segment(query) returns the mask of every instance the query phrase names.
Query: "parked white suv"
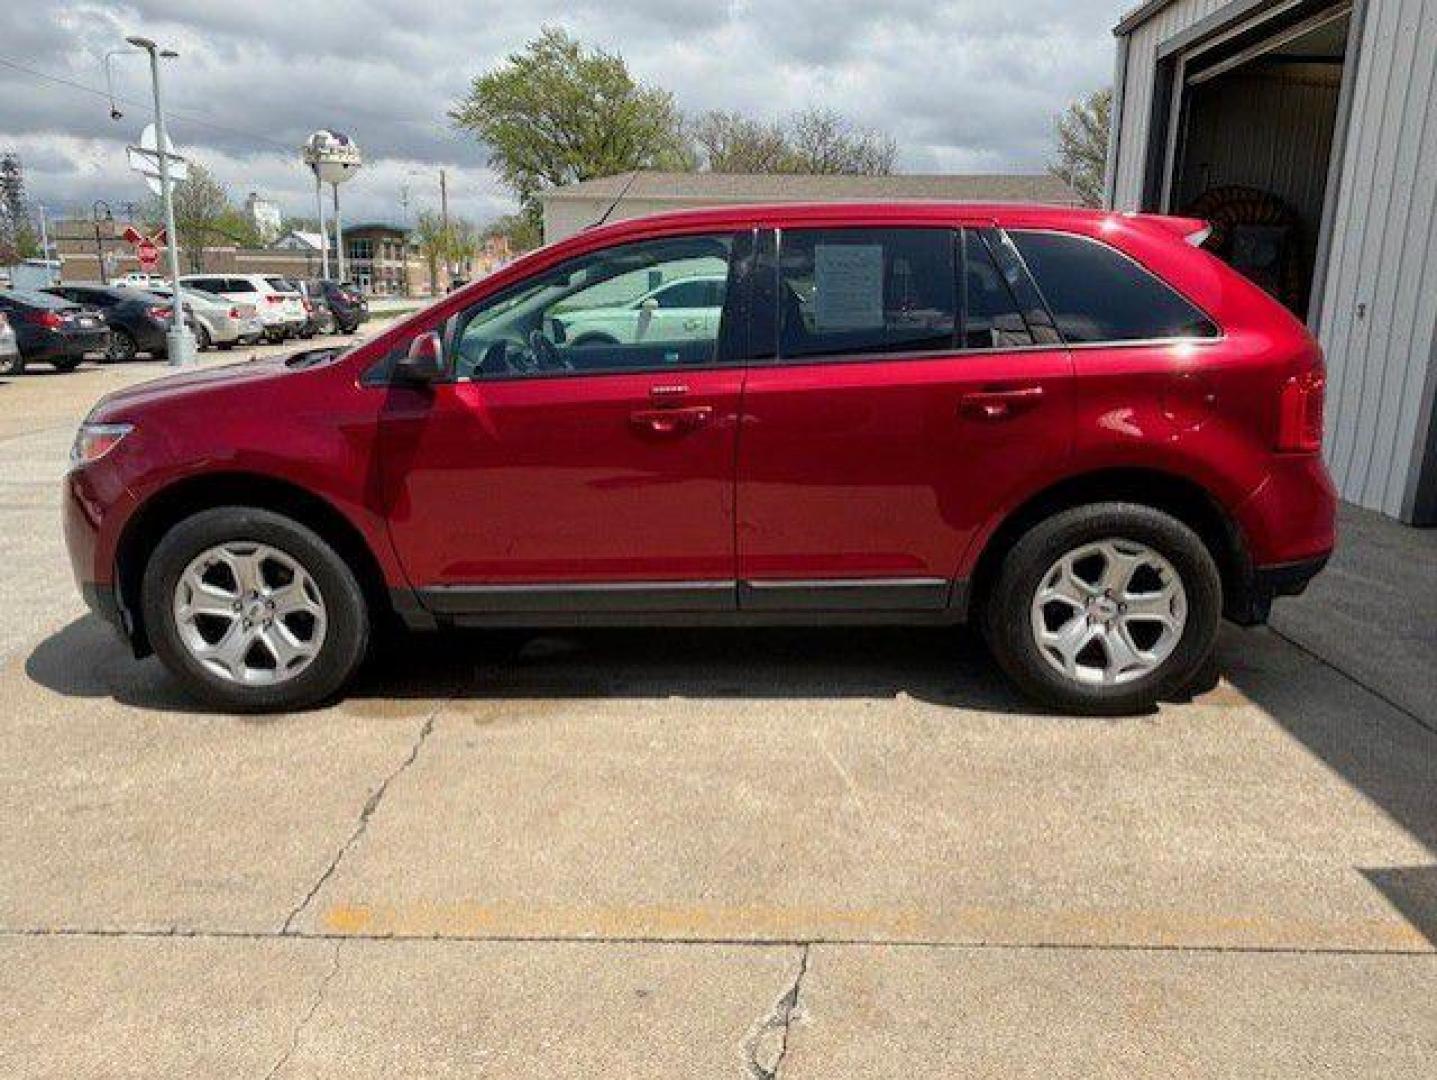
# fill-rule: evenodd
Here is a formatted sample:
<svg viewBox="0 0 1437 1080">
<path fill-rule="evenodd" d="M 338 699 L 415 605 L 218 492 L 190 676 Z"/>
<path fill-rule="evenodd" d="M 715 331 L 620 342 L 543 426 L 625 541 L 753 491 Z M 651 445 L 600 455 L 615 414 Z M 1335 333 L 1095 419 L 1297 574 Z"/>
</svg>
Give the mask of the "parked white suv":
<svg viewBox="0 0 1437 1080">
<path fill-rule="evenodd" d="M 180 277 L 182 287 L 190 287 L 218 295 L 239 304 L 252 304 L 256 308 L 266 338 L 275 341 L 298 336 L 308 320 L 302 298 L 281 277 L 254 274 L 240 275 L 195 274 Z"/>
<path fill-rule="evenodd" d="M 635 345 L 648 340 L 675 341 L 701 340 L 716 333 L 724 300 L 726 276 L 702 274 L 672 279 L 628 301 L 590 305 L 593 301 L 581 293 L 555 308 L 552 322 L 563 327 L 564 339 L 573 346 L 606 345 Z"/>
</svg>

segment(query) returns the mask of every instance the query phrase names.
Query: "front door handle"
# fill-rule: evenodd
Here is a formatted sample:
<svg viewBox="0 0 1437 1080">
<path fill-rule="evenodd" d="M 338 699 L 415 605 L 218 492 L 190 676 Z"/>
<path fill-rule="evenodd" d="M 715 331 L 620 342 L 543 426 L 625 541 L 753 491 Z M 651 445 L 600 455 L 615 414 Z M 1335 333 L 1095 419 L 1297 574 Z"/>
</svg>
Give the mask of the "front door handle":
<svg viewBox="0 0 1437 1080">
<path fill-rule="evenodd" d="M 641 410 L 631 413 L 631 423 L 644 432 L 659 435 L 674 435 L 683 434 L 704 426 L 712 420 L 714 412 L 712 405 Z"/>
<path fill-rule="evenodd" d="M 960 401 L 960 413 L 971 418 L 988 421 L 995 421 L 1007 419 L 1040 403 L 1044 393 L 1042 385 L 1034 384 L 1018 387 L 1013 387 L 972 392 L 963 396 Z"/>
</svg>

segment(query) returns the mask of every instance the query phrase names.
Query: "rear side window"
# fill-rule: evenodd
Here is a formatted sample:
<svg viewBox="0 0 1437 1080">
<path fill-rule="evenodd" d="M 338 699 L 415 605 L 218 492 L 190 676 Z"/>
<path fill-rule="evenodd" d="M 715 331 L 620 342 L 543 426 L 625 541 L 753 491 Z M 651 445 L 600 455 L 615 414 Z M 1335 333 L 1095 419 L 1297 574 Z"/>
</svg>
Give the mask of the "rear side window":
<svg viewBox="0 0 1437 1080">
<path fill-rule="evenodd" d="M 785 230 L 781 236 L 778 311 L 780 357 L 791 359 L 952 350 L 956 323 L 956 301 L 953 234 L 949 229 L 909 229 Z"/>
<path fill-rule="evenodd" d="M 1036 281 L 1064 337 L 1070 342 L 1087 343 L 1217 337 L 1219 332 L 1215 324 L 1186 299 L 1128 257 L 1099 241 L 1070 234 L 1016 231 L 1009 234 Z"/>
<path fill-rule="evenodd" d="M 253 283 L 247 279 L 239 278 L 226 279 L 226 292 L 252 293 L 257 291 Z"/>
</svg>

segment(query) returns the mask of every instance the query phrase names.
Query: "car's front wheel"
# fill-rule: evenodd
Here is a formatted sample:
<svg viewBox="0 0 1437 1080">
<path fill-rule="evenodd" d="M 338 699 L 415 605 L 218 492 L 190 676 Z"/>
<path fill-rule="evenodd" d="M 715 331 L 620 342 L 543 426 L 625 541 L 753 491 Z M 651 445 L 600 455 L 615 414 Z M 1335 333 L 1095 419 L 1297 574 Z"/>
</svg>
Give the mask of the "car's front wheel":
<svg viewBox="0 0 1437 1080">
<path fill-rule="evenodd" d="M 1055 709 L 1088 714 L 1122 714 L 1151 708 L 1157 700 L 1185 691 L 1211 657 L 1221 616 L 1222 590 L 1218 568 L 1201 538 L 1184 523 L 1154 508 L 1136 504 L 1106 503 L 1071 508 L 1033 526 L 1007 553 L 983 611 L 984 633 L 998 662 L 1023 691 Z"/>
<path fill-rule="evenodd" d="M 236 711 L 252 712 L 302 708 L 331 698 L 348 682 L 365 655 L 371 630 L 365 596 L 348 564 L 323 538 L 299 522 L 267 510 L 245 507 L 221 507 L 198 513 L 173 527 L 156 547 L 143 578 L 142 603 L 145 626 L 158 657 L 189 691 L 207 704 Z"/>
</svg>

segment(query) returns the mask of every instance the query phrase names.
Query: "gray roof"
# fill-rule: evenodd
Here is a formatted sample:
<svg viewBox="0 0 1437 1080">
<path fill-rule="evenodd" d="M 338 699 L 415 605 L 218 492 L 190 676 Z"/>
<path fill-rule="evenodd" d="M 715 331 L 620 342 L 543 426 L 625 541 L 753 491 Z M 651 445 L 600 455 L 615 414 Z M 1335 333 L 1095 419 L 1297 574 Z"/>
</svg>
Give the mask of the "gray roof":
<svg viewBox="0 0 1437 1080">
<path fill-rule="evenodd" d="M 1170 5 L 1175 0 L 1146 0 L 1122 15 L 1113 32 L 1117 36 L 1125 36 Z"/>
<path fill-rule="evenodd" d="M 983 174 L 855 176 L 849 175 L 678 173 L 641 171 L 614 175 L 550 189 L 539 194 L 541 201 L 577 199 L 615 199 L 633 176 L 624 198 L 691 203 L 810 202 L 879 200 L 926 200 L 972 202 L 1010 202 L 1078 205 L 1080 201 L 1064 181 L 1047 174 Z"/>
</svg>

